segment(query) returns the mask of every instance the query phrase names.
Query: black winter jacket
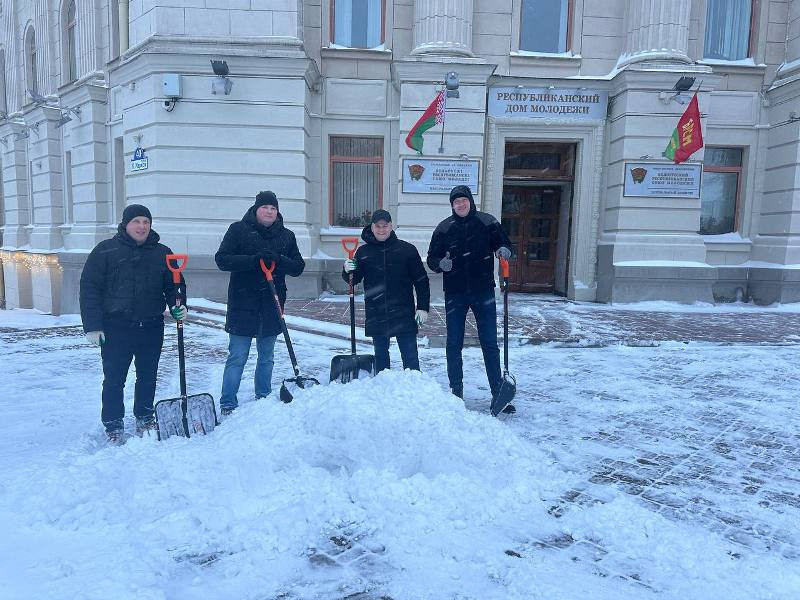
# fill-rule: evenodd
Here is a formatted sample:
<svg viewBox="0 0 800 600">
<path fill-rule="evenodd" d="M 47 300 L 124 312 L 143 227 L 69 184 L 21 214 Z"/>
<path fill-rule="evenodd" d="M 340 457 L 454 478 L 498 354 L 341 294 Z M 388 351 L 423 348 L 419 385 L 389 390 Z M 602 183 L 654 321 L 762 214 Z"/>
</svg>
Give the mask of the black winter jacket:
<svg viewBox="0 0 800 600">
<path fill-rule="evenodd" d="M 366 318 L 365 323 L 365 335 L 370 336 L 384 336 L 391 337 L 401 334 L 416 334 L 418 330 L 414 314 L 417 309 L 428 311 L 430 298 L 429 280 L 418 252 L 413 245 L 400 239 L 392 232 L 385 242 L 377 241 L 369 225 L 362 230 L 362 239 L 367 243 L 358 248 L 355 254 L 357 269 L 353 272 L 355 285 L 364 280 Z M 349 275 L 343 271 L 342 276 L 345 281 L 349 281 Z M 413 297 L 416 290 L 416 305 Z"/>
<path fill-rule="evenodd" d="M 281 213 L 270 227 L 261 226 L 256 219 L 255 208 L 251 207 L 241 220 L 230 225 L 215 256 L 216 263 L 221 270 L 231 272 L 228 290 L 228 299 L 225 331 L 235 335 L 257 337 L 278 335 L 282 331 L 279 317 L 264 274 L 259 266 L 259 253 L 268 250 L 280 255 L 272 276 L 283 308 L 286 298 L 286 275 L 296 277 L 302 274 L 305 264 L 297 245 L 294 233 L 285 227 Z"/>
<path fill-rule="evenodd" d="M 463 218 L 455 214 L 442 221 L 433 232 L 427 255 L 427 265 L 433 272 L 442 273 L 438 263 L 448 253 L 453 262 L 453 267 L 451 271 L 443 273 L 443 287 L 446 295 L 459 293 L 487 291 L 495 287 L 494 275 L 495 253 L 500 247 L 507 247 L 513 251 L 513 246 L 500 224 L 492 215 L 476 210 L 474 200 L 470 197 L 470 212 Z"/>
<path fill-rule="evenodd" d="M 166 306 L 175 306 L 176 292 L 171 273 L 167 267 L 165 257 L 172 252 L 170 248 L 159 243 L 160 236 L 152 230 L 143 244 L 139 246 L 127 233 L 121 224 L 113 238 L 100 242 L 89 255 L 82 271 L 80 282 L 80 308 L 84 332 L 96 331 L 115 326 L 128 326 L 139 323 L 144 325 L 163 326 L 163 313 Z"/>
</svg>

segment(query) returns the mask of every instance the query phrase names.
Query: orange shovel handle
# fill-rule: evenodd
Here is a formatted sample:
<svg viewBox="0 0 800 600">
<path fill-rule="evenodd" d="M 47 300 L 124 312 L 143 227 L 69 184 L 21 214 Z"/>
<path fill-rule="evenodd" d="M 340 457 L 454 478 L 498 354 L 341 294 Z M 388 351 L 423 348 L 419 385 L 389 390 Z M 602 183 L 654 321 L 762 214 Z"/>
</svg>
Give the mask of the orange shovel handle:
<svg viewBox="0 0 800 600">
<path fill-rule="evenodd" d="M 503 258 L 499 258 L 500 265 L 501 269 L 501 274 L 503 278 L 509 278 L 509 261 Z"/>
<path fill-rule="evenodd" d="M 359 244 L 359 239 L 356 237 L 351 237 L 349 238 L 342 238 L 341 243 L 344 249 L 348 255 L 348 258 L 352 260 L 357 249 Z"/>
<path fill-rule="evenodd" d="M 272 273 L 276 265 L 275 261 L 272 261 L 271 265 L 272 266 L 268 267 L 263 259 L 259 259 L 261 269 L 264 273 L 268 281 L 273 281 Z"/>
<path fill-rule="evenodd" d="M 188 254 L 170 254 L 165 256 L 166 263 L 173 276 L 173 281 L 176 285 L 180 283 L 180 273 L 185 268 L 188 261 Z M 173 266 L 172 261 L 176 261 L 177 266 Z"/>
</svg>

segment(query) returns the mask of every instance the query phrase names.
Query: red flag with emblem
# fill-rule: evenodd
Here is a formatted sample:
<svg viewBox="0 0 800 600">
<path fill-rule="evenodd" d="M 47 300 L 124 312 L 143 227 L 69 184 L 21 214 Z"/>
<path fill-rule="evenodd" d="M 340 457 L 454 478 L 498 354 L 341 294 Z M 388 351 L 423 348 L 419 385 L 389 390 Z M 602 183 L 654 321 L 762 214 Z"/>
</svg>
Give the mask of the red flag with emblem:
<svg viewBox="0 0 800 600">
<path fill-rule="evenodd" d="M 695 152 L 704 146 L 700 114 L 696 92 L 686 110 L 680 119 L 678 125 L 672 134 L 669 144 L 662 154 L 677 164 L 684 162 Z"/>
</svg>

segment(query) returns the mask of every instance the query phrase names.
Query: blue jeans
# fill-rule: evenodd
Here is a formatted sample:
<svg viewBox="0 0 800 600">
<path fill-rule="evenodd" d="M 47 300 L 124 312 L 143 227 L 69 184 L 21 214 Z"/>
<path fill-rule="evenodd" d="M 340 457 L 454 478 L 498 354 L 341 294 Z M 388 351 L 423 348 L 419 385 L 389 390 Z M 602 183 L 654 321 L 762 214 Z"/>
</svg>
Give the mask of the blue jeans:
<svg viewBox="0 0 800 600">
<path fill-rule="evenodd" d="M 237 395 L 245 365 L 248 359 L 252 338 L 248 336 L 241 336 L 229 334 L 229 354 L 225 364 L 220 401 L 220 407 L 224 409 L 235 409 L 238 405 Z M 263 337 L 256 337 L 257 361 L 255 372 L 255 394 L 257 398 L 267 396 L 271 391 L 271 380 L 274 363 L 274 347 L 276 340 L 276 336 L 265 336 Z"/>
<path fill-rule="evenodd" d="M 471 309 L 475 318 L 487 376 L 493 397 L 499 391 L 502 381 L 500 365 L 500 356 L 497 337 L 496 308 L 493 288 L 479 292 L 471 291 L 463 293 L 445 295 L 446 321 L 447 336 L 446 347 L 447 369 L 450 386 L 453 390 L 463 388 L 463 368 L 462 353 L 465 331 L 466 312 Z"/>
<path fill-rule="evenodd" d="M 420 370 L 419 364 L 416 334 L 402 334 L 396 336 L 397 343 L 400 350 L 403 367 L 405 369 Z M 373 342 L 375 357 L 375 373 L 390 368 L 390 361 L 389 348 L 390 338 L 386 336 L 373 336 Z"/>
</svg>

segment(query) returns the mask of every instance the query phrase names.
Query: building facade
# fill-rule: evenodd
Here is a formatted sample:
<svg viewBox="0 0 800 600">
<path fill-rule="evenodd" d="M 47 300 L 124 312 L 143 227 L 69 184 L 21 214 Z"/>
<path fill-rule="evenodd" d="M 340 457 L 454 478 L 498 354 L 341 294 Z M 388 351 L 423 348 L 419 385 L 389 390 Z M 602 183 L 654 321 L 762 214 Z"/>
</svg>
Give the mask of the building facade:
<svg viewBox="0 0 800 600">
<path fill-rule="evenodd" d="M 294 231 L 308 266 L 303 277 L 290 283 L 290 295 L 315 296 L 325 289 L 340 289 L 341 237 L 356 235 L 378 206 L 392 211 L 399 234 L 425 252 L 434 226 L 451 212 L 446 191 L 453 183 L 470 183 L 480 208 L 500 218 L 516 243 L 512 289 L 601 302 L 650 300 L 787 302 L 800 300 L 800 0 L 3 0 L 0 4 L 0 228 L 2 232 L 0 300 L 9 308 L 30 307 L 53 313 L 76 312 L 80 271 L 94 244 L 113 234 L 126 204 L 147 204 L 163 242 L 190 256 L 187 272 L 191 296 L 224 299 L 227 276 L 216 269 L 212 258 L 229 223 L 242 217 L 258 190 L 275 190 L 286 225 Z M 705 146 L 678 167 L 661 155 L 688 103 L 697 93 Z M 405 143 L 410 130 L 441 91 L 445 103 L 444 120 L 424 134 L 421 154 Z"/>
</svg>

